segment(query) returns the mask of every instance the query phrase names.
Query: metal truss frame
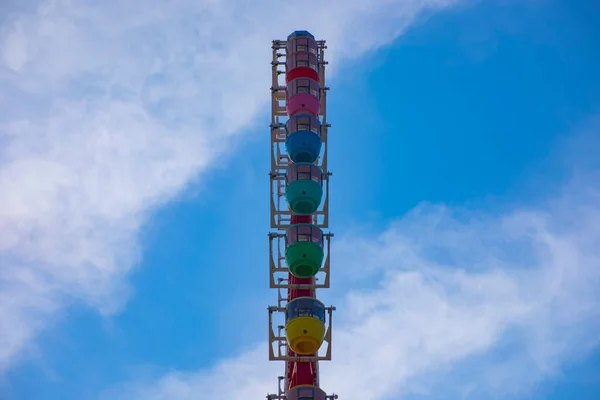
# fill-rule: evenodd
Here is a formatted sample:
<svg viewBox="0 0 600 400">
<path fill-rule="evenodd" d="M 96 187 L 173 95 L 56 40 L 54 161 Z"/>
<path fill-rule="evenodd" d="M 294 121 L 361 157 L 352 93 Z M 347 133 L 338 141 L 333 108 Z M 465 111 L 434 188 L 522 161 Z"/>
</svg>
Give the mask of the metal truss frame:
<svg viewBox="0 0 600 400">
<path fill-rule="evenodd" d="M 286 137 L 285 126 L 281 118 L 287 119 L 285 89 L 286 87 L 279 82 L 280 76 L 285 75 L 285 67 L 286 47 L 287 41 L 273 40 L 272 79 L 271 94 L 272 102 L 272 115 L 270 127 L 271 133 L 271 172 L 269 173 L 271 181 L 270 186 L 270 212 L 271 218 L 270 225 L 271 229 L 285 230 L 290 225 L 292 213 L 283 199 L 285 195 L 285 171 L 292 162 L 283 149 Z M 325 86 L 325 67 L 327 63 L 324 59 L 325 41 L 318 41 L 318 53 L 319 75 L 321 89 L 320 114 L 321 124 L 322 154 L 316 164 L 323 172 L 324 200 L 319 210 L 314 214 L 313 223 L 321 228 L 328 228 L 329 220 L 329 177 L 333 174 L 328 169 L 327 163 L 328 159 L 328 130 L 330 126 L 327 122 L 326 109 L 326 98 L 329 88 Z"/>
</svg>

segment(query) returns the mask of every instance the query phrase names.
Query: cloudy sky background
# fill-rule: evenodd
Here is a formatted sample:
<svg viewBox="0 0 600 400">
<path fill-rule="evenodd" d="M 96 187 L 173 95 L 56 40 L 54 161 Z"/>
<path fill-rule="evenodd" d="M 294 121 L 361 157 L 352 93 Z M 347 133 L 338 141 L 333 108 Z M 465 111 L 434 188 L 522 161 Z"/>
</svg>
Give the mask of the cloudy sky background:
<svg viewBox="0 0 600 400">
<path fill-rule="evenodd" d="M 266 362 L 266 306 L 277 298 L 267 287 L 268 176 L 268 125 L 270 41 L 305 28 L 328 41 L 332 178 L 333 288 L 318 296 L 336 306 L 333 362 L 322 364 L 322 386 L 346 399 L 445 399 L 449 398 L 596 399 L 600 392 L 599 318 L 600 169 L 595 156 L 600 128 L 600 34 L 597 7 L 592 1 L 449 1 L 305 2 L 307 8 L 320 10 L 298 20 L 294 3 L 223 1 L 57 1 L 3 2 L 0 6 L 0 389 L 1 399 L 217 399 L 258 398 L 275 391 L 282 364 Z"/>
</svg>

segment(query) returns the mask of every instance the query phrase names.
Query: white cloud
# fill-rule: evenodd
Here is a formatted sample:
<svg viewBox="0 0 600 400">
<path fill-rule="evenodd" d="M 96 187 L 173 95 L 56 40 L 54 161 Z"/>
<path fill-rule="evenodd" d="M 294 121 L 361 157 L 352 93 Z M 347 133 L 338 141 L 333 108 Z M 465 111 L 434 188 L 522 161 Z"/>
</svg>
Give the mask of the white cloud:
<svg viewBox="0 0 600 400">
<path fill-rule="evenodd" d="M 122 306 L 127 294 L 126 274 L 139 258 L 136 236 L 147 212 L 177 195 L 191 180 L 207 170 L 211 161 L 228 148 L 227 138 L 244 130 L 269 102 L 270 40 L 283 37 L 295 29 L 308 29 L 329 41 L 332 66 L 340 69 L 342 58 L 355 57 L 389 42 L 406 29 L 421 11 L 441 9 L 456 2 L 447 0 L 407 1 L 313 1 L 305 2 L 307 20 L 296 22 L 293 3 L 226 1 L 157 0 L 84 2 L 71 0 L 52 0 L 35 2 L 4 4 L 0 29 L 0 254 L 0 370 L 5 369 L 29 340 L 69 301 L 82 301 L 108 314 Z"/>
<path fill-rule="evenodd" d="M 156 385 L 140 385 L 136 382 L 128 383 L 122 386 L 115 387 L 105 392 L 100 398 L 107 400 L 134 399 L 160 400 L 168 398 L 181 399 L 226 399 L 263 398 L 272 390 L 277 377 L 282 371 L 281 364 L 267 361 L 267 345 L 261 345 L 236 358 L 222 361 L 211 370 L 198 373 L 173 372 L 162 377 Z"/>
<path fill-rule="evenodd" d="M 600 240 L 600 182 L 588 169 L 587 174 L 574 176 L 557 197 L 536 206 L 516 206 L 512 211 L 498 215 L 431 205 L 421 205 L 374 237 L 347 236 L 336 240 L 334 269 L 336 275 L 344 274 L 343 280 L 362 271 L 382 277 L 376 288 L 357 289 L 357 281 L 344 297 L 335 302 L 338 307 L 335 317 L 333 361 L 321 363 L 321 386 L 329 392 L 336 392 L 345 400 L 397 399 L 426 394 L 431 399 L 463 398 L 467 399 L 502 398 L 528 390 L 539 381 L 559 372 L 563 363 L 575 360 L 597 345 L 600 325 L 600 280 L 598 244 Z M 107 398 L 184 400 L 196 398 L 226 399 L 258 398 L 276 390 L 276 377 L 283 372 L 282 364 L 266 362 L 266 349 L 262 343 L 254 350 L 221 363 L 211 370 L 185 373 L 172 373 L 152 382 L 139 382 L 113 389 Z"/>
</svg>

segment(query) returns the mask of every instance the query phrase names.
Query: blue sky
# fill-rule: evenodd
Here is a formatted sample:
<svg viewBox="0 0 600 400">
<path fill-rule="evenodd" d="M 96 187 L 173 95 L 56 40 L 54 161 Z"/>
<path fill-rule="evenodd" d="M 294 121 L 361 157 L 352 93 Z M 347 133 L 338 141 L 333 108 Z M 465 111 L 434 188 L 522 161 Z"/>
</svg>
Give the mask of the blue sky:
<svg viewBox="0 0 600 400">
<path fill-rule="evenodd" d="M 284 366 L 266 361 L 266 306 L 275 302 L 276 292 L 267 288 L 269 40 L 304 28 L 329 42 L 331 70 L 329 77 L 330 166 L 332 170 L 331 229 L 335 233 L 332 289 L 318 295 L 336 307 L 333 362 L 322 366 L 322 388 L 345 399 L 597 399 L 600 395 L 600 354 L 597 349 L 600 221 L 598 167 L 594 154 L 600 128 L 600 27 L 594 1 L 375 1 L 367 15 L 360 2 L 327 2 L 320 15 L 300 26 L 282 18 L 269 25 L 261 22 L 287 13 L 270 9 L 269 2 L 257 2 L 255 10 L 238 1 L 199 3 L 182 0 L 164 4 L 158 1 L 85 3 L 60 1 L 6 4 L 0 23 L 0 188 L 0 261 L 0 398 L 9 400 L 50 399 L 182 399 L 258 398 L 276 390 L 276 378 Z"/>
</svg>

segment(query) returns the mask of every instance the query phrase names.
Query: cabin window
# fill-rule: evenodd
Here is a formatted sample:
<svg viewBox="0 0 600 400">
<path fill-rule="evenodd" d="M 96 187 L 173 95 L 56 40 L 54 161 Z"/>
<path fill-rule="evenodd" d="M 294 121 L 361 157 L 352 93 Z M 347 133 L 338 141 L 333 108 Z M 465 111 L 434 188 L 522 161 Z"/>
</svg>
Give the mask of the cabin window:
<svg viewBox="0 0 600 400">
<path fill-rule="evenodd" d="M 316 85 L 316 81 L 315 84 L 311 85 L 310 88 L 310 93 L 316 97 L 320 99 L 320 88 Z"/>
<path fill-rule="evenodd" d="M 291 245 L 295 243 L 296 241 L 296 230 L 295 228 L 291 228 L 286 232 L 285 239 L 285 243 L 286 247 Z"/>
<path fill-rule="evenodd" d="M 320 168 L 319 168 L 313 164 L 311 164 L 310 167 L 311 172 L 310 175 L 310 179 L 315 182 L 321 184 L 322 182 L 322 174 Z"/>
<path fill-rule="evenodd" d="M 321 126 L 320 121 L 316 118 L 312 116 L 308 115 L 303 115 L 301 116 L 293 117 L 289 119 L 286 125 L 287 136 L 297 131 L 307 130 L 315 133 L 319 135 L 321 134 Z"/>
<path fill-rule="evenodd" d="M 321 230 L 317 227 L 313 225 L 307 224 L 303 224 L 301 225 L 293 225 L 286 231 L 285 240 L 285 245 L 289 246 L 297 242 L 312 242 L 317 244 L 323 248 L 323 234 Z"/>
<path fill-rule="evenodd" d="M 297 117 L 297 130 L 303 130 L 312 131 L 316 133 L 319 133 L 319 126 L 317 125 L 320 125 L 317 119 L 311 116 L 307 115 L 303 116 Z"/>
<path fill-rule="evenodd" d="M 287 47 L 288 51 L 288 55 L 298 52 L 310 52 L 317 56 L 317 51 L 318 47 L 317 43 L 314 39 L 306 37 L 298 37 L 289 40 Z"/>
<path fill-rule="evenodd" d="M 326 393 L 322 389 L 312 386 L 296 386 L 287 392 L 286 395 L 288 400 L 326 400 Z"/>
<path fill-rule="evenodd" d="M 300 78 L 301 79 L 296 79 L 289 82 L 286 88 L 286 95 L 288 99 L 296 94 L 309 93 L 314 96 L 320 99 L 320 87 L 318 83 L 312 79 Z"/>
<path fill-rule="evenodd" d="M 296 93 L 310 93 L 311 86 L 310 84 L 310 80 L 306 79 L 301 79 L 297 81 L 296 89 Z"/>
<path fill-rule="evenodd" d="M 309 46 L 308 39 L 309 38 L 299 38 L 295 40 L 295 51 L 298 52 L 308 51 Z"/>
<path fill-rule="evenodd" d="M 290 166 L 286 172 L 286 184 L 289 184 L 297 180 L 302 178 L 299 177 L 299 164 L 292 164 L 294 165 Z"/>
<path fill-rule="evenodd" d="M 310 306 L 308 307 L 298 307 L 296 311 L 296 317 L 312 317 L 314 313 L 313 312 L 312 308 Z"/>
<path fill-rule="evenodd" d="M 294 56 L 296 59 L 296 66 L 299 67 L 309 67 L 318 72 L 317 65 L 317 60 L 315 56 L 309 53 L 299 53 Z"/>
<path fill-rule="evenodd" d="M 306 123 L 307 122 L 298 122 L 297 126 L 297 130 L 300 131 L 307 131 L 311 130 L 311 126 L 310 122 Z"/>
<path fill-rule="evenodd" d="M 319 135 L 320 137 L 321 133 L 321 126 L 320 122 L 317 118 L 310 116 L 312 117 L 309 117 L 311 125 L 311 126 L 310 130 Z"/>
<path fill-rule="evenodd" d="M 310 130 L 320 135 L 320 123 L 317 118 L 311 117 L 310 120 Z"/>
<path fill-rule="evenodd" d="M 298 67 L 307 67 L 309 66 L 309 62 L 308 57 L 303 57 L 299 55 L 300 56 L 296 56 L 296 61 L 295 66 Z"/>
<path fill-rule="evenodd" d="M 319 320 L 324 323 L 326 322 L 325 315 L 325 309 L 323 304 L 317 300 L 313 298 L 299 298 L 289 302 L 286 307 L 286 322 L 292 319 L 300 317 L 310 317 L 315 318 Z"/>
<path fill-rule="evenodd" d="M 321 230 L 319 229 L 313 229 L 312 234 L 312 240 L 313 242 L 318 244 L 321 245 L 323 244 L 323 234 Z"/>
<path fill-rule="evenodd" d="M 311 130 L 311 117 L 307 116 L 300 116 L 302 117 L 298 117 L 297 122 L 298 130 Z"/>
<path fill-rule="evenodd" d="M 286 174 L 286 184 L 289 184 L 297 180 L 311 180 L 317 183 L 322 184 L 322 173 L 319 167 L 313 164 L 307 164 L 294 164 L 287 169 Z"/>
<path fill-rule="evenodd" d="M 325 308 L 323 304 L 318 302 L 314 302 L 312 310 L 313 314 L 312 316 L 319 319 L 324 323 L 325 323 Z"/>
<path fill-rule="evenodd" d="M 301 164 L 297 166 L 297 179 L 300 180 L 310 180 L 311 178 L 311 174 L 312 170 L 311 169 L 311 165 L 305 164 Z"/>
<path fill-rule="evenodd" d="M 306 52 L 302 52 L 304 53 L 299 53 L 293 54 L 288 57 L 286 61 L 286 71 L 288 72 L 293 69 L 299 67 L 308 67 L 312 69 L 317 72 L 319 72 L 318 68 L 318 64 L 317 57 L 313 54 Z"/>
<path fill-rule="evenodd" d="M 292 165 L 286 172 L 286 185 L 288 185 L 297 179 L 296 172 L 296 165 Z"/>
<path fill-rule="evenodd" d="M 317 167 L 312 166 L 311 180 L 312 180 L 317 183 L 321 184 L 322 182 L 322 175 L 320 169 Z"/>
<path fill-rule="evenodd" d="M 298 116 L 296 119 L 298 126 L 298 130 L 302 130 L 300 128 L 301 124 L 302 126 L 306 126 L 306 125 L 310 126 L 311 121 L 311 117 L 307 115 L 303 115 L 305 116 Z"/>
<path fill-rule="evenodd" d="M 297 227 L 295 226 L 296 227 L 289 228 L 285 236 L 285 242 L 286 246 L 289 246 L 297 242 Z"/>
<path fill-rule="evenodd" d="M 312 237 L 311 226 L 309 225 L 302 225 L 298 227 L 297 232 L 297 241 L 300 242 L 310 242 L 312 241 Z"/>
<path fill-rule="evenodd" d="M 288 246 L 297 242 L 312 242 L 311 231 L 311 225 L 298 225 L 289 229 L 286 235 L 286 244 Z"/>
</svg>

